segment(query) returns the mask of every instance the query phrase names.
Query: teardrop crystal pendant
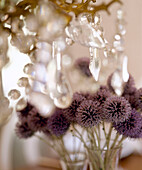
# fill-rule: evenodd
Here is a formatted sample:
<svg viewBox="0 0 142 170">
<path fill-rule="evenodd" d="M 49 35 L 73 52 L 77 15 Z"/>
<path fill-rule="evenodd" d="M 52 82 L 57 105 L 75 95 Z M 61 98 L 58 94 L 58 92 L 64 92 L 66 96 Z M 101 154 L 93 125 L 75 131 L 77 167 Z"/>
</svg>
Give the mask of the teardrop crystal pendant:
<svg viewBox="0 0 142 170">
<path fill-rule="evenodd" d="M 31 92 L 29 96 L 29 102 L 34 106 L 35 106 L 41 116 L 46 117 L 47 117 L 51 116 L 54 110 L 54 104 L 51 98 L 46 94 L 44 94 L 40 92 Z"/>
<path fill-rule="evenodd" d="M 91 73 L 96 81 L 98 81 L 100 71 L 101 67 L 101 60 L 99 54 L 99 49 L 97 48 L 92 48 L 90 47 L 89 51 L 90 49 L 90 61 L 89 68 Z"/>
<path fill-rule="evenodd" d="M 129 78 L 128 67 L 128 57 L 126 56 L 123 57 L 122 68 L 122 73 L 123 81 L 126 82 L 127 82 Z"/>
<path fill-rule="evenodd" d="M 71 103 L 72 99 L 72 91 L 70 85 L 63 72 L 62 67 L 62 57 L 61 52 L 58 48 L 56 43 L 54 41 L 53 45 L 53 49 L 52 54 L 55 61 L 56 67 L 56 71 L 54 75 L 52 75 L 56 77 L 51 79 L 56 82 L 52 84 L 56 84 L 55 89 L 52 88 L 52 91 L 54 91 L 50 93 L 52 98 L 53 98 L 54 102 L 55 105 L 60 108 L 64 108 L 68 107 Z"/>
<path fill-rule="evenodd" d="M 118 96 L 121 96 L 123 92 L 123 87 L 124 83 L 122 75 L 122 72 L 118 69 L 113 73 L 111 81 L 111 85 L 113 88 L 115 92 Z"/>
</svg>

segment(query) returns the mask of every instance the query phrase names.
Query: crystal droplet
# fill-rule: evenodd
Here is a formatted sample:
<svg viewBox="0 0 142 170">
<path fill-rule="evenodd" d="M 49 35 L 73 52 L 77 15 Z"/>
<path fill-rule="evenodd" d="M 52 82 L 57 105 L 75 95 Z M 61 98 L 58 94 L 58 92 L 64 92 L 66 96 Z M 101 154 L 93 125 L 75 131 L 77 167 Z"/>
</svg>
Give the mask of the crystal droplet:
<svg viewBox="0 0 142 170">
<path fill-rule="evenodd" d="M 124 82 L 122 76 L 122 72 L 120 70 L 116 70 L 113 74 L 111 81 L 111 85 L 113 88 L 115 92 L 118 96 L 121 96 L 123 91 L 123 86 Z"/>
<path fill-rule="evenodd" d="M 57 92 L 56 96 L 54 98 L 54 103 L 57 107 L 62 108 L 66 108 L 71 104 L 72 98 L 72 91 L 68 81 L 67 80 L 64 75 L 63 75 L 60 71 L 58 75 L 57 73 L 57 85 L 56 83 Z"/>
<path fill-rule="evenodd" d="M 71 45 L 73 44 L 73 40 L 71 38 L 67 37 L 66 40 L 66 44 L 70 46 Z"/>
<path fill-rule="evenodd" d="M 98 50 L 100 49 L 94 48 L 90 48 L 90 61 L 89 68 L 91 73 L 96 81 L 98 81 L 100 71 L 101 67 L 101 60 L 99 55 L 99 51 Z"/>
<path fill-rule="evenodd" d="M 11 99 L 16 100 L 20 97 L 21 94 L 19 93 L 21 92 L 16 89 L 12 89 L 8 94 L 8 95 Z"/>
<path fill-rule="evenodd" d="M 41 93 L 39 92 L 31 92 L 29 96 L 29 101 L 32 105 L 36 107 L 36 108 L 42 116 L 47 117 L 51 115 L 52 115 L 53 111 L 54 111 L 54 107 L 55 107 L 53 102 L 49 96 Z"/>
<path fill-rule="evenodd" d="M 122 9 L 118 9 L 120 10 L 117 10 L 117 18 L 118 20 L 122 20 L 124 17 L 124 11 L 123 13 Z"/>
<path fill-rule="evenodd" d="M 25 65 L 23 71 L 24 73 L 28 75 L 32 75 L 34 68 L 33 69 L 33 64 L 29 63 Z"/>
<path fill-rule="evenodd" d="M 27 105 L 27 101 L 23 98 L 19 100 L 16 106 L 16 111 L 20 111 L 24 109 Z"/>
<path fill-rule="evenodd" d="M 78 19 L 81 24 L 87 24 L 91 22 L 92 22 L 92 15 L 88 13 L 83 13 L 82 15 L 81 13 L 81 17 L 80 15 Z"/>
<path fill-rule="evenodd" d="M 118 20 L 117 22 L 116 29 L 119 34 L 123 36 L 124 35 L 126 34 L 126 21 L 124 20 Z"/>
<path fill-rule="evenodd" d="M 99 14 L 95 14 L 94 19 L 94 24 L 96 25 L 100 25 L 101 21 L 101 16 Z"/>
<path fill-rule="evenodd" d="M 62 62 L 63 66 L 67 67 L 67 68 L 71 66 L 72 62 L 72 59 L 69 55 L 65 54 L 62 56 Z"/>
<path fill-rule="evenodd" d="M 128 67 L 127 68 L 128 64 L 128 57 L 126 56 L 124 56 L 122 66 L 122 73 L 123 81 L 126 82 L 127 82 L 129 78 Z"/>
<path fill-rule="evenodd" d="M 29 85 L 29 81 L 27 77 L 23 77 L 19 79 L 17 84 L 18 84 L 19 87 L 25 87 Z"/>
<path fill-rule="evenodd" d="M 64 51 L 66 47 L 66 43 L 64 38 L 62 37 L 60 37 L 55 40 L 57 41 L 54 41 L 56 47 L 58 51 Z"/>
</svg>

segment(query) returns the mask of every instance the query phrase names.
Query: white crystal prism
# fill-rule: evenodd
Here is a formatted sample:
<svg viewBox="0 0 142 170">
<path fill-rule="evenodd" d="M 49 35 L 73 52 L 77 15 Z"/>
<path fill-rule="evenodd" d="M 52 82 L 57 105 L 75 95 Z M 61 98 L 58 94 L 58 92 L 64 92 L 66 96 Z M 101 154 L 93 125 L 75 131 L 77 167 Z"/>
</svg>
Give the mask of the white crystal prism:
<svg viewBox="0 0 142 170">
<path fill-rule="evenodd" d="M 89 68 L 91 73 L 96 81 L 98 81 L 100 71 L 101 67 L 101 60 L 99 56 L 99 51 L 97 50 L 100 50 L 96 48 L 92 49 L 94 48 L 90 48 L 90 61 Z"/>
</svg>

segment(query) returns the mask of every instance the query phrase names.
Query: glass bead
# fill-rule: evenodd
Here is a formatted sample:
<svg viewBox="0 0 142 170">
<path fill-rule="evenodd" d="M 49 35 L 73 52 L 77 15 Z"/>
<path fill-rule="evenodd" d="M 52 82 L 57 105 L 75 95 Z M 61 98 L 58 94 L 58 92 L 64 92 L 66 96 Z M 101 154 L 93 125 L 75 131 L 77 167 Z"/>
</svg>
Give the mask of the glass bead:
<svg viewBox="0 0 142 170">
<path fill-rule="evenodd" d="M 20 95 L 20 91 L 16 90 L 18 89 L 15 89 L 11 90 L 8 94 L 8 95 L 11 99 L 16 100 L 20 97 L 21 93 Z"/>
<path fill-rule="evenodd" d="M 100 25 L 101 21 L 101 16 L 99 14 L 95 14 L 94 19 L 94 24 L 96 25 Z"/>
<path fill-rule="evenodd" d="M 12 36 L 11 43 L 12 45 L 18 48 L 20 52 L 24 53 L 28 53 L 31 49 L 32 45 L 33 46 L 35 39 L 35 37 L 31 35 L 27 35 L 27 36 L 23 34 L 25 33 L 20 33 L 22 34 L 17 34 Z"/>
<path fill-rule="evenodd" d="M 122 9 L 119 9 L 117 12 L 117 19 L 122 20 L 124 17 L 124 11 L 123 13 Z"/>
<path fill-rule="evenodd" d="M 80 15 L 78 19 L 81 24 L 87 24 L 91 22 L 92 22 L 92 18 L 91 14 L 85 13 L 84 13 Z"/>
<path fill-rule="evenodd" d="M 72 39 L 74 41 L 81 44 L 82 45 L 89 47 L 98 48 L 103 48 L 105 47 L 105 43 L 104 40 L 100 34 L 92 25 L 88 24 L 83 24 L 81 25 L 77 22 L 72 23 L 69 27 L 66 27 L 66 30 L 65 30 L 68 37 Z"/>
<path fill-rule="evenodd" d="M 34 71 L 34 67 L 32 63 L 29 63 L 25 65 L 23 71 L 24 73 L 28 75 L 32 75 L 33 71 Z"/>
<path fill-rule="evenodd" d="M 27 101 L 23 98 L 19 100 L 16 106 L 16 111 L 20 111 L 24 109 L 27 105 Z"/>
<path fill-rule="evenodd" d="M 23 77 L 19 79 L 17 84 L 18 84 L 19 87 L 27 87 L 29 85 L 29 81 L 27 77 Z"/>
<path fill-rule="evenodd" d="M 73 44 L 74 43 L 72 39 L 67 37 L 66 40 L 67 45 L 69 45 L 69 46 Z"/>
</svg>

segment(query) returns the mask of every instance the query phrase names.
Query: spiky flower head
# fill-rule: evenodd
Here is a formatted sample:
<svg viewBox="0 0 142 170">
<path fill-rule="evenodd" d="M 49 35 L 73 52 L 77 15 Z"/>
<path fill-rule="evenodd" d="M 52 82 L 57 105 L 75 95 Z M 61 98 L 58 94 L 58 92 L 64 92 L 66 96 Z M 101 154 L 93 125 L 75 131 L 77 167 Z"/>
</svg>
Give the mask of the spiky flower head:
<svg viewBox="0 0 142 170">
<path fill-rule="evenodd" d="M 99 106 L 100 108 L 100 103 L 97 101 L 88 100 L 84 100 L 80 105 L 77 110 L 78 114 L 77 115 L 77 123 L 83 127 L 91 127 L 100 123 L 101 119 L 100 113 L 99 110 L 100 112 Z"/>
<path fill-rule="evenodd" d="M 90 59 L 87 57 L 83 57 L 78 59 L 77 59 L 75 63 L 75 67 L 79 69 L 81 72 L 82 73 L 86 76 L 89 77 L 93 76 L 92 75 L 89 69 L 89 67 Z"/>
<path fill-rule="evenodd" d="M 63 112 L 66 117 L 69 121 L 71 121 L 75 122 L 76 121 L 76 117 L 77 109 L 82 101 L 86 99 L 85 98 L 83 95 L 84 94 L 78 93 L 77 92 L 73 94 L 73 100 L 71 104 L 68 108 L 64 109 Z"/>
<path fill-rule="evenodd" d="M 139 93 L 137 89 L 134 89 L 136 90 L 130 93 L 123 93 L 123 97 L 127 100 L 128 100 L 128 101 L 131 105 L 131 107 L 137 109 L 135 110 L 139 109 L 140 105 L 139 100 Z"/>
<path fill-rule="evenodd" d="M 70 123 L 65 116 L 62 110 L 57 108 L 53 115 L 50 117 L 49 116 L 48 123 L 48 128 L 51 133 L 52 134 L 58 136 L 65 134 L 68 129 L 69 129 Z"/>
<path fill-rule="evenodd" d="M 137 92 L 138 98 L 137 103 L 138 101 L 138 110 L 139 108 L 142 112 L 142 88 L 140 88 Z"/>
<path fill-rule="evenodd" d="M 99 101 L 101 105 L 105 102 L 107 98 L 111 96 L 109 89 L 105 86 L 101 86 L 97 92 L 93 95 L 93 100 L 95 101 Z"/>
<path fill-rule="evenodd" d="M 21 122 L 23 122 L 27 121 L 27 116 L 28 118 L 29 113 L 33 108 L 33 106 L 29 103 L 27 103 L 27 106 L 22 110 L 18 112 L 17 113 L 18 116 Z"/>
<path fill-rule="evenodd" d="M 113 124 L 114 128 L 118 131 L 117 132 L 125 136 L 126 137 L 135 138 L 139 138 L 140 136 L 140 132 L 142 125 L 142 118 L 141 114 L 134 109 L 133 109 L 131 113 L 131 117 L 130 115 L 129 119 L 125 120 L 124 122 L 120 122 L 116 124 L 116 123 Z"/>
<path fill-rule="evenodd" d="M 19 121 L 16 125 L 16 127 L 15 131 L 18 137 L 21 138 L 25 138 L 25 139 L 30 137 L 34 135 L 34 131 L 32 131 L 29 127 L 27 122 L 25 122 L 19 123 Z"/>
<path fill-rule="evenodd" d="M 111 96 L 113 97 L 109 97 L 104 104 L 104 116 L 107 121 L 111 121 L 116 123 L 118 122 L 122 122 L 129 118 L 129 117 L 131 113 L 131 107 L 128 101 L 123 97 Z"/>
<path fill-rule="evenodd" d="M 135 86 L 135 82 L 133 77 L 131 77 L 133 76 L 129 74 L 129 78 L 127 82 L 125 83 L 123 92 L 122 96 L 124 94 L 129 94 L 134 93 L 136 89 Z"/>
<path fill-rule="evenodd" d="M 28 124 L 30 128 L 34 131 L 41 131 L 48 126 L 47 125 L 48 118 L 42 117 L 38 112 L 36 108 L 34 108 L 29 112 L 28 119 Z"/>
</svg>

